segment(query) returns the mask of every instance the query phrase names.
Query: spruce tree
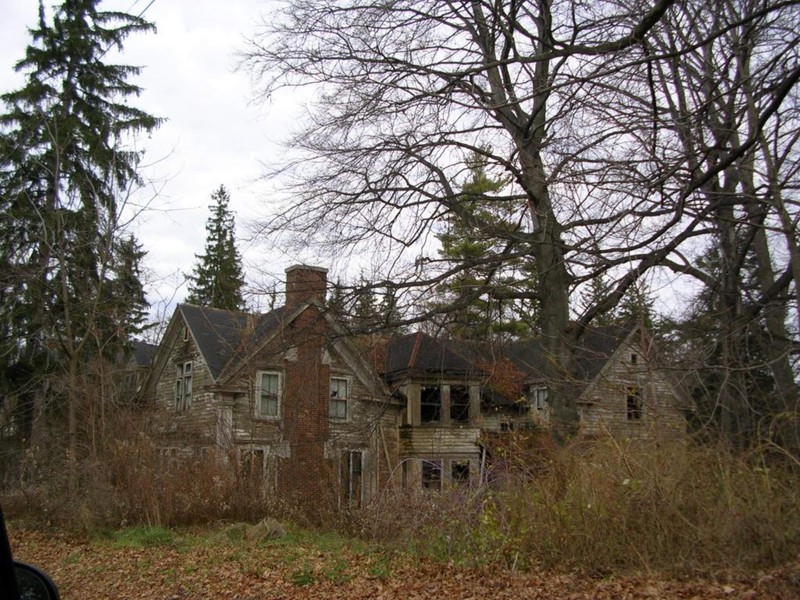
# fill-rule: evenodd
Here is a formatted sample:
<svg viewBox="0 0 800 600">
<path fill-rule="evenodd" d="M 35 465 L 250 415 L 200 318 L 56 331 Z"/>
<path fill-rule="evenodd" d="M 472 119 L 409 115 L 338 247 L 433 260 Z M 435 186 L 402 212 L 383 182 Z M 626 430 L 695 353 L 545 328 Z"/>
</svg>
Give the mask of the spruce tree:
<svg viewBox="0 0 800 600">
<path fill-rule="evenodd" d="M 518 228 L 517 222 L 519 217 L 512 203 L 505 201 L 499 193 L 507 187 L 508 181 L 492 177 L 488 171 L 488 163 L 482 154 L 476 152 L 466 160 L 470 178 L 462 184 L 459 196 L 455 199 L 460 210 L 451 212 L 445 222 L 444 230 L 436 236 L 441 244 L 440 253 L 443 259 L 455 266 L 460 266 L 460 271 L 437 288 L 434 304 L 445 306 L 455 303 L 460 307 L 448 314 L 447 330 L 452 334 L 463 339 L 484 340 L 492 336 L 511 337 L 527 337 L 537 330 L 537 309 L 534 299 L 502 299 L 503 292 L 531 292 L 536 280 L 535 264 L 525 257 L 509 259 L 502 256 L 507 246 L 494 232 L 502 231 L 511 232 Z"/>
<path fill-rule="evenodd" d="M 230 199 L 229 193 L 223 185 L 211 195 L 213 203 L 210 207 L 211 214 L 206 223 L 206 244 L 204 254 L 195 256 L 198 262 L 189 278 L 190 284 L 187 302 L 199 305 L 230 310 L 243 310 L 245 306 L 242 294 L 244 280 L 240 254 L 236 246 L 234 217 L 228 207 Z"/>
<path fill-rule="evenodd" d="M 35 379 L 54 369 L 65 377 L 68 400 L 70 455 L 75 456 L 77 428 L 83 391 L 77 388 L 78 381 L 86 381 L 85 366 L 118 337 L 119 327 L 112 320 L 126 311 L 119 298 L 108 292 L 115 278 L 113 266 L 121 237 L 118 200 L 133 185 L 141 183 L 137 170 L 140 154 L 125 145 L 133 134 L 154 130 L 160 120 L 128 104 L 141 90 L 127 80 L 140 72 L 138 67 L 112 64 L 104 60 L 109 49 L 121 50 L 128 35 L 155 29 L 145 20 L 125 13 L 98 11 L 99 0 L 65 0 L 49 15 L 40 1 L 38 24 L 30 30 L 33 39 L 15 69 L 27 75 L 23 87 L 1 97 L 5 110 L 0 116 L 0 238 L 3 245 L 0 319 L 6 326 L 3 354 L 4 381 L 17 391 L 36 389 Z M 14 375 L 23 372 L 25 382 Z"/>
</svg>

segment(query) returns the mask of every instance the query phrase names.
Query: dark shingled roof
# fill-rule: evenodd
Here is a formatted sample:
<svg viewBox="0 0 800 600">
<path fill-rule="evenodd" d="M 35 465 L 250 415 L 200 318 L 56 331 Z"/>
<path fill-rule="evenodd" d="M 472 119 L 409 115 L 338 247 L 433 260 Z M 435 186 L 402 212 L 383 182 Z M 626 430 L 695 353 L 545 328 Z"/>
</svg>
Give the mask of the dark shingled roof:
<svg viewBox="0 0 800 600">
<path fill-rule="evenodd" d="M 152 362 L 158 349 L 157 345 L 150 344 L 146 342 L 137 340 L 133 340 L 132 344 L 134 352 L 133 355 L 134 360 L 137 367 L 148 367 Z"/>
<path fill-rule="evenodd" d="M 617 349 L 632 331 L 634 326 L 609 326 L 587 329 L 575 350 L 574 377 L 579 381 L 589 382 L 597 376 Z M 507 356 L 523 373 L 532 378 L 543 378 L 548 360 L 541 339 L 536 339 L 517 342 L 510 345 L 507 351 Z"/>
<path fill-rule="evenodd" d="M 482 372 L 474 364 L 456 352 L 448 340 L 435 338 L 421 331 L 390 340 L 388 344 L 384 374 L 390 374 L 408 371 L 425 372 L 442 372 L 455 373 Z"/>
<path fill-rule="evenodd" d="M 178 308 L 198 345 L 199 349 L 206 361 L 213 377 L 216 381 L 230 360 L 238 353 L 244 354 L 252 350 L 279 326 L 285 309 L 282 307 L 260 316 L 251 314 L 185 304 L 180 304 Z M 245 336 L 250 338 L 247 344 L 241 344 Z"/>
</svg>

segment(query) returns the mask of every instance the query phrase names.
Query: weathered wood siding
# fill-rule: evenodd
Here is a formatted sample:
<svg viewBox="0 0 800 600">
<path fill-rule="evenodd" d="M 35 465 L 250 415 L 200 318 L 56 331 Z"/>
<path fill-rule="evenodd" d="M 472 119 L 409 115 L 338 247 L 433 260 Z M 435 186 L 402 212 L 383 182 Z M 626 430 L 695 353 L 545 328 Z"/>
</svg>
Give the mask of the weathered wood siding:
<svg viewBox="0 0 800 600">
<path fill-rule="evenodd" d="M 621 346 L 595 381 L 586 388 L 578 401 L 581 418 L 581 433 L 588 435 L 599 435 L 607 433 L 620 437 L 634 439 L 683 438 L 686 434 L 685 408 L 674 389 L 669 383 L 665 373 L 654 368 L 645 351 L 634 342 Z M 632 387 L 640 391 L 642 406 L 640 418 L 630 418 L 627 401 L 628 393 Z"/>
<path fill-rule="evenodd" d="M 203 358 L 192 338 L 183 339 L 183 323 L 177 323 L 169 339 L 165 341 L 170 349 L 157 380 L 155 387 L 155 400 L 157 423 L 162 437 L 162 445 L 170 448 L 193 447 L 197 448 L 214 446 L 216 442 L 216 429 L 217 413 L 214 400 L 214 394 L 208 390 L 213 383 L 213 379 Z M 192 398 L 190 406 L 184 410 L 178 410 L 176 406 L 175 394 L 178 366 L 187 362 L 192 362 Z"/>
</svg>

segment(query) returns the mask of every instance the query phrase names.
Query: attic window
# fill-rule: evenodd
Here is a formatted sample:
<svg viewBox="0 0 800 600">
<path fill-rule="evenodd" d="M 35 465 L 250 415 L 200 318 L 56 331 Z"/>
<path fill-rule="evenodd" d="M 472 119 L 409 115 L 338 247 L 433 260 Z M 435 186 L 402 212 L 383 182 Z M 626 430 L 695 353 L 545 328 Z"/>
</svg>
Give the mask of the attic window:
<svg viewBox="0 0 800 600">
<path fill-rule="evenodd" d="M 451 386 L 450 391 L 450 417 L 452 422 L 469 423 L 469 411 L 470 405 L 469 388 L 462 386 Z"/>
<path fill-rule="evenodd" d="M 422 423 L 438 423 L 441 418 L 441 395 L 439 386 L 426 386 L 421 388 L 420 393 L 420 417 Z"/>
<path fill-rule="evenodd" d="M 637 363 L 637 358 L 638 360 L 637 354 L 633 353 L 632 355 L 631 353 L 631 363 L 632 365 L 636 365 Z"/>
<path fill-rule="evenodd" d="M 183 341 L 188 341 L 189 339 L 189 331 L 188 326 L 184 326 L 183 329 Z"/>
<path fill-rule="evenodd" d="M 627 391 L 626 400 L 626 410 L 627 420 L 632 421 L 636 421 L 641 420 L 642 414 L 642 401 L 640 388 L 636 387 L 629 387 Z"/>
</svg>

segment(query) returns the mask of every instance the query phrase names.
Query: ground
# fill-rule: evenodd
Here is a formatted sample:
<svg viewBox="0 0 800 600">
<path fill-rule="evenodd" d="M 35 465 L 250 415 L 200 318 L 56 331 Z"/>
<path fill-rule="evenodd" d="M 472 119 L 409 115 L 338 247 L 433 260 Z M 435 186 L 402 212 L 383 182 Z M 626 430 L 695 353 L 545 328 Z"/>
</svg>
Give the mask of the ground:
<svg viewBox="0 0 800 600">
<path fill-rule="evenodd" d="M 222 526 L 178 534 L 164 529 L 135 529 L 92 538 L 30 530 L 13 524 L 8 525 L 16 559 L 43 567 L 58 584 L 63 600 L 88 599 L 215 599 L 248 600 L 324 598 L 373 599 L 531 599 L 544 598 L 591 599 L 650 598 L 669 599 L 792 599 L 800 597 L 800 561 L 770 571 L 745 574 L 722 573 L 679 579 L 649 575 L 602 576 L 578 573 L 518 572 L 489 567 L 461 567 L 370 547 L 366 544 L 333 535 L 290 532 L 277 523 L 260 528 L 244 525 Z"/>
</svg>

